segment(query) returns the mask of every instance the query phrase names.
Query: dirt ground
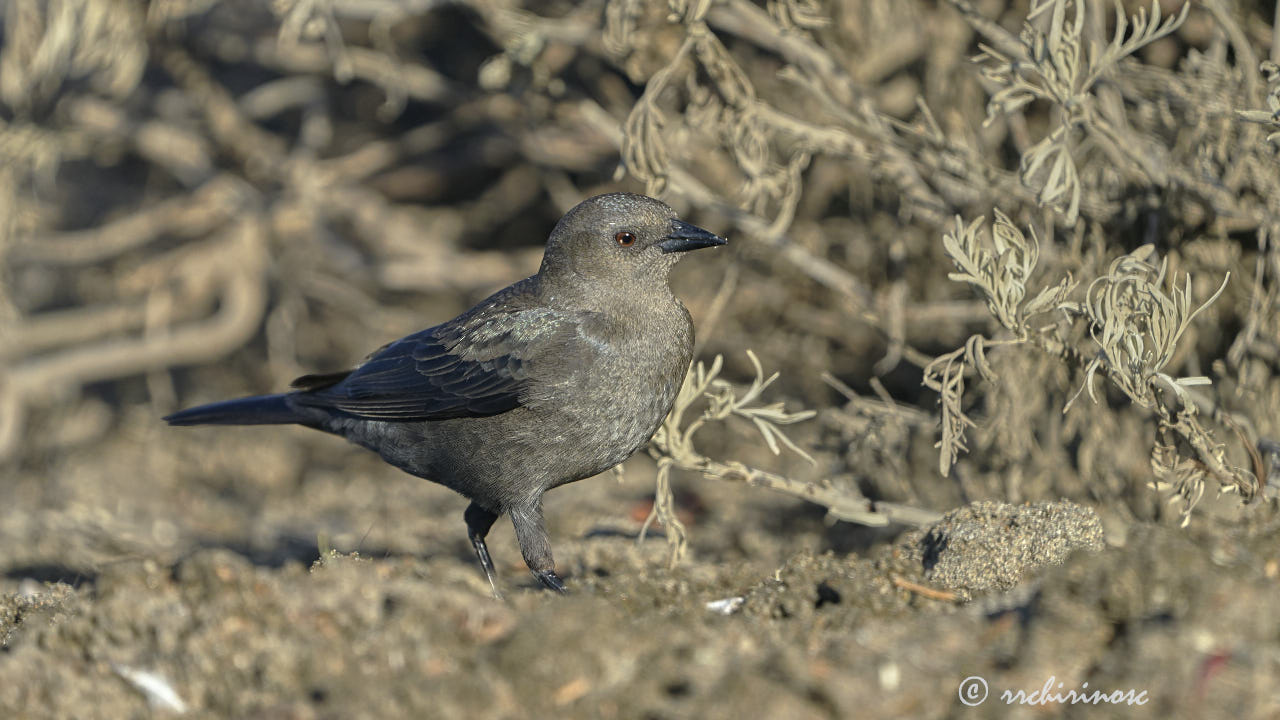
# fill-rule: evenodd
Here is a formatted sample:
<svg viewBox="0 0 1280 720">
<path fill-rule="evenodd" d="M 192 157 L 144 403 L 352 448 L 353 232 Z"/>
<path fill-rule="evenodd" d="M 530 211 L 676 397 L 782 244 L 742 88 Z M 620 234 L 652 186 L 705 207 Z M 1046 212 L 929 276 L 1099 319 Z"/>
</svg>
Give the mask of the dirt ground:
<svg viewBox="0 0 1280 720">
<path fill-rule="evenodd" d="M 0 720 L 11 718 L 880 718 L 1280 718 L 1280 109 L 1280 41 L 1275 2 L 1233 0 L 1089 2 L 1073 0 L 458 0 L 0 0 Z M 466 540 L 463 499 L 337 439 L 299 428 L 169 428 L 159 418 L 184 406 L 282 389 L 297 375 L 341 371 L 381 344 L 445 320 L 537 268 L 543 242 L 561 213 L 594 193 L 648 191 L 731 244 L 682 263 L 671 276 L 698 329 L 697 362 L 724 366 L 682 420 L 705 423 L 685 448 L 668 435 L 612 473 L 560 488 L 546 496 L 547 524 L 567 597 L 538 589 L 503 518 L 489 538 L 507 599 L 495 600 Z M 670 521 L 640 533 L 653 507 L 666 508 L 662 468 L 672 468 Z"/>
<path fill-rule="evenodd" d="M 662 537 L 635 540 L 651 488 L 651 461 L 637 458 L 621 483 L 605 475 L 550 494 L 548 513 L 559 564 L 573 592 L 564 598 L 539 590 L 523 568 L 508 524 L 497 526 L 491 545 L 508 591 L 506 602 L 492 599 L 464 538 L 461 500 L 447 491 L 391 470 L 357 449 L 299 430 L 215 429 L 205 445 L 235 445 L 236 461 L 257 470 L 232 478 L 192 436 L 135 416 L 114 443 L 71 453 L 12 481 L 0 531 L 4 554 L 0 612 L 0 709 L 4 717 L 108 718 L 169 716 L 263 718 L 431 717 L 806 718 L 889 717 L 1273 717 L 1280 711 L 1276 589 L 1280 579 L 1280 525 L 1272 507 L 1226 508 L 1229 520 L 1207 520 L 1191 528 L 1111 525 L 1090 509 L 1066 502 L 1016 506 L 987 501 L 961 508 L 928 529 L 875 532 L 825 524 L 821 512 L 794 500 L 705 480 L 689 487 L 691 556 L 670 570 Z M 1136 691 L 1146 704 L 1104 707 L 1006 703 L 1000 692 L 1036 691 L 1052 680 L 1066 690 Z M 960 683 L 973 675 L 986 681 L 990 696 L 973 709 L 960 702 Z M 149 460 L 155 443 L 174 443 L 184 468 L 161 467 Z M 301 476 L 282 477 L 272 471 L 283 452 L 307 456 Z M 336 549 L 319 559 L 319 538 Z"/>
</svg>

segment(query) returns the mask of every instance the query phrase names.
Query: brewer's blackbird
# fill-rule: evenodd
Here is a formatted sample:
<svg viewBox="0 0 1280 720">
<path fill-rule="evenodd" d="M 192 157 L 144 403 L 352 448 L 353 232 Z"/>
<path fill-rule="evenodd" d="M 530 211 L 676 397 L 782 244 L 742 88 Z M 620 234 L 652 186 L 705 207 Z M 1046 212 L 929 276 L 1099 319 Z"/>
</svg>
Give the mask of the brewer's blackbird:
<svg viewBox="0 0 1280 720">
<path fill-rule="evenodd" d="M 243 398 L 191 408 L 163 418 L 172 425 L 245 425 L 294 423 L 340 435 L 379 454 L 387 462 L 407 472 L 452 488 L 471 501 L 464 515 L 469 538 L 496 596 L 501 596 L 484 537 L 501 513 L 509 512 L 526 565 L 544 586 L 563 593 L 544 523 L 541 498 L 548 489 L 591 476 L 615 466 L 646 444 L 671 408 L 693 356 L 692 318 L 668 285 L 669 272 L 685 251 L 726 244 L 725 239 L 678 219 L 668 205 L 640 194 L 614 193 L 590 198 L 568 211 L 551 232 L 538 273 L 497 292 L 457 318 L 383 346 L 351 371 L 299 377 L 286 393 Z"/>
</svg>

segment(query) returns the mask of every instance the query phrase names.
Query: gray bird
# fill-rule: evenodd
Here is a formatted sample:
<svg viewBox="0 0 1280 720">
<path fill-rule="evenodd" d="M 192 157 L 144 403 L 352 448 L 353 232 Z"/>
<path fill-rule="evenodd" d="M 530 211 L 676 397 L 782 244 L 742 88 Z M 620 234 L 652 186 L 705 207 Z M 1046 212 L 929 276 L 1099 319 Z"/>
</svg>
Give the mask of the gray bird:
<svg viewBox="0 0 1280 720">
<path fill-rule="evenodd" d="M 500 291 L 454 319 L 385 345 L 348 372 L 298 377 L 287 393 L 243 398 L 191 408 L 163 418 L 172 425 L 298 424 L 339 435 L 380 454 L 384 460 L 406 472 L 450 487 L 471 501 L 464 515 L 470 540 L 496 596 L 501 596 L 484 538 L 500 514 L 509 513 L 526 564 L 543 586 L 563 593 L 543 518 L 542 497 L 546 490 L 598 474 L 622 462 L 647 443 L 671 408 L 692 359 L 692 318 L 668 285 L 668 273 L 686 251 L 726 244 L 725 239 L 678 219 L 671 207 L 645 195 L 614 193 L 590 198 L 570 210 L 551 231 L 539 272 Z"/>
</svg>

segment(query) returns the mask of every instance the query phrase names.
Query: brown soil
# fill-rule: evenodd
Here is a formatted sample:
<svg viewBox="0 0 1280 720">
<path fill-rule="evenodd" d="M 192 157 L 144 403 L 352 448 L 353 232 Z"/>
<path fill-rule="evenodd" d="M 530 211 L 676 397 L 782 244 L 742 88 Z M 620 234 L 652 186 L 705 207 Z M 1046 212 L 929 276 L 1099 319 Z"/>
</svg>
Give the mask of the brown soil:
<svg viewBox="0 0 1280 720">
<path fill-rule="evenodd" d="M 1137 525 L 1106 538 L 1097 514 L 1069 502 L 1019 506 L 985 502 L 955 510 L 934 526 L 850 552 L 848 527 L 828 528 L 810 507 L 726 484 L 697 485 L 699 512 L 690 514 L 691 558 L 669 570 L 661 533 L 639 544 L 635 538 L 650 486 L 643 459 L 620 485 L 602 476 L 549 495 L 549 514 L 560 565 L 574 591 L 565 598 L 539 591 L 522 567 L 508 526 L 497 526 L 492 545 L 509 591 L 506 603 L 492 599 L 464 541 L 460 498 L 301 431 L 218 430 L 214 442 L 239 444 L 261 471 L 221 485 L 216 467 L 200 462 L 185 481 L 139 462 L 137 474 L 109 481 L 97 451 L 67 457 L 52 476 L 22 475 L 13 494 L 25 512 L 7 512 L 0 530 L 6 552 L 0 622 L 0 716 L 65 718 L 169 716 L 179 704 L 193 716 L 253 718 L 442 717 L 652 717 L 656 718 L 1041 716 L 1046 707 L 1011 707 L 998 698 L 1003 690 L 1032 692 L 1054 677 L 1063 689 L 1145 690 L 1147 704 L 1107 709 L 1049 707 L 1048 711 L 1141 717 L 1264 716 L 1275 712 L 1276 589 L 1280 531 L 1272 513 L 1247 508 L 1243 527 L 1208 521 L 1190 529 Z M 271 478 L 271 455 L 316 452 L 300 478 Z M 984 677 L 992 695 L 975 711 L 959 704 L 959 683 L 968 676 Z M 155 429 L 114 444 L 111 452 L 143 454 L 169 430 Z M 360 469 L 338 476 L 321 457 L 340 451 Z M 317 533 L 342 550 L 317 560 Z M 714 600 L 733 609 L 727 615 L 707 608 Z"/>
</svg>

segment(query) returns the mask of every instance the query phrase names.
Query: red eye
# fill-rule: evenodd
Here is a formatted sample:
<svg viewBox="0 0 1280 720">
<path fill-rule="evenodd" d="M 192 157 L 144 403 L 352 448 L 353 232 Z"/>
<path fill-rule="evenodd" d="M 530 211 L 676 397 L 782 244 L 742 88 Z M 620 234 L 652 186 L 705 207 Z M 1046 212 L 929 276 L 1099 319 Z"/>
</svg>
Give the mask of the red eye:
<svg viewBox="0 0 1280 720">
<path fill-rule="evenodd" d="M 631 247 L 636 241 L 636 237 L 633 233 L 624 231 L 616 234 L 615 239 L 618 244 L 623 247 Z"/>
</svg>

